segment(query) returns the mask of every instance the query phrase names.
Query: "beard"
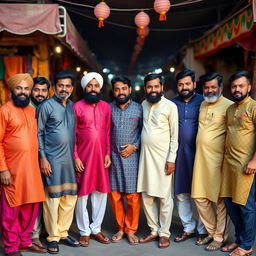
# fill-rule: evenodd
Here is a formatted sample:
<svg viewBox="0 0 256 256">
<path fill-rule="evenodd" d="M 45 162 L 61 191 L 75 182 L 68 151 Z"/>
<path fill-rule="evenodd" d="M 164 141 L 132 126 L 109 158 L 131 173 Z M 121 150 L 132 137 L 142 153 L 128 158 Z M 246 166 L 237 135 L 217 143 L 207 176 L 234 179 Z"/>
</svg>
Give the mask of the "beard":
<svg viewBox="0 0 256 256">
<path fill-rule="evenodd" d="M 240 96 L 234 95 L 238 92 L 234 92 L 232 95 L 232 97 L 235 102 L 239 102 L 246 98 L 248 95 L 248 93 L 244 95 L 240 93 Z"/>
<path fill-rule="evenodd" d="M 71 95 L 71 93 L 69 93 L 63 90 L 64 91 L 60 91 L 58 94 L 55 90 L 55 95 L 58 99 L 63 100 L 67 100 Z M 65 96 L 63 96 L 59 94 L 63 93 L 65 92 L 68 94 Z"/>
<path fill-rule="evenodd" d="M 126 96 L 125 94 L 121 94 L 118 96 L 113 98 L 115 99 L 117 104 L 120 105 L 125 104 L 129 101 L 131 97 L 130 94 Z M 122 99 L 121 96 L 124 96 Z"/>
<path fill-rule="evenodd" d="M 11 93 L 11 97 L 15 105 L 18 107 L 24 108 L 29 105 L 29 96 L 23 93 L 17 94 L 17 95 L 12 91 Z M 20 96 L 25 96 L 25 98 L 21 99 Z"/>
<path fill-rule="evenodd" d="M 179 96 L 183 99 L 187 99 L 191 97 L 194 93 L 194 90 L 183 89 L 183 90 L 180 91 L 182 92 L 178 92 Z M 186 92 L 188 93 L 185 93 Z"/>
<path fill-rule="evenodd" d="M 152 104 L 154 104 L 160 101 L 163 94 L 161 93 L 163 92 L 157 93 L 159 92 L 152 92 L 148 94 L 146 94 L 147 101 Z M 156 94 L 154 97 L 153 94 L 154 94 L 156 93 Z"/>
<path fill-rule="evenodd" d="M 208 103 L 213 103 L 217 101 L 222 94 L 221 91 L 219 91 L 215 93 L 214 92 L 212 96 L 208 96 L 212 93 L 206 93 L 208 94 L 203 93 L 204 100 Z"/>
<path fill-rule="evenodd" d="M 102 94 L 100 93 L 95 92 L 97 91 L 92 91 L 88 92 L 85 92 L 84 95 L 84 99 L 87 103 L 91 104 L 95 104 L 99 102 L 101 100 L 102 96 Z M 91 93 L 95 93 L 95 95 L 94 95 Z"/>
<path fill-rule="evenodd" d="M 42 99 L 36 99 L 39 98 L 39 96 L 33 97 L 31 94 L 31 101 L 37 106 L 39 106 L 45 99 L 46 101 L 46 98 L 41 96 L 40 97 L 40 98 L 44 98 Z"/>
</svg>

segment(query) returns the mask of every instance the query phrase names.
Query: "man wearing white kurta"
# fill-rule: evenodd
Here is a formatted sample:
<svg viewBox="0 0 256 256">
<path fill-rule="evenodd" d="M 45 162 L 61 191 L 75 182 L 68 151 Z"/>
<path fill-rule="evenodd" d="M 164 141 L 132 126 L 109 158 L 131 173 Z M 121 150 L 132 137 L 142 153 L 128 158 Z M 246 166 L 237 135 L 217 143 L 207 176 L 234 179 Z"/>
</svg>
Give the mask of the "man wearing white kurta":
<svg viewBox="0 0 256 256">
<path fill-rule="evenodd" d="M 143 112 L 143 128 L 141 138 L 141 149 L 138 179 L 138 192 L 142 192 L 142 200 L 144 210 L 151 233 L 147 236 L 140 239 L 140 243 L 146 243 L 159 239 L 158 247 L 165 248 L 171 244 L 169 240 L 170 234 L 169 230 L 171 223 L 173 207 L 172 183 L 173 173 L 175 169 L 176 152 L 178 148 L 178 113 L 176 105 L 162 96 L 163 88 L 162 79 L 160 75 L 154 74 L 150 74 L 145 77 L 144 81 L 146 96 L 146 100 L 142 102 Z M 160 201 L 160 208 L 158 211 L 157 197 Z"/>
</svg>

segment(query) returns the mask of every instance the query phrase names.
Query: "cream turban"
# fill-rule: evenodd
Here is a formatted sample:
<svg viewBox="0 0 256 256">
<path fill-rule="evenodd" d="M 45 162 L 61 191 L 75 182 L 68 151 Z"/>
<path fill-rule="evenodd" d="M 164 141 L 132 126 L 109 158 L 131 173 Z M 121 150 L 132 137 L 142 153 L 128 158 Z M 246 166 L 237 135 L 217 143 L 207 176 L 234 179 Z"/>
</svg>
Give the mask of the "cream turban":
<svg viewBox="0 0 256 256">
<path fill-rule="evenodd" d="M 99 73 L 93 72 L 89 72 L 89 73 L 83 76 L 81 80 L 81 85 L 83 89 L 84 90 L 87 85 L 92 79 L 96 79 L 100 86 L 101 89 L 103 85 L 103 78 Z"/>
<path fill-rule="evenodd" d="M 33 84 L 33 80 L 30 74 L 26 73 L 20 73 L 22 74 L 17 74 L 11 77 L 8 81 L 8 86 L 11 91 L 18 85 L 23 81 L 24 81 L 29 85 L 30 89 L 32 89 L 34 82 Z"/>
</svg>

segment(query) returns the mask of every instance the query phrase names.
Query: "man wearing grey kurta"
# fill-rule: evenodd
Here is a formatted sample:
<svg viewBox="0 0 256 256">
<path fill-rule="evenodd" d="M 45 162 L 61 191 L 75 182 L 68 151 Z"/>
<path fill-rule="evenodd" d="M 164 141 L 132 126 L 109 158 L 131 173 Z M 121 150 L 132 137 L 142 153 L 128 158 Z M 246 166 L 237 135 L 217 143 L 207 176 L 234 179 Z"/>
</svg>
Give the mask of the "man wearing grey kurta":
<svg viewBox="0 0 256 256">
<path fill-rule="evenodd" d="M 73 160 L 74 142 L 75 138 L 74 134 L 75 122 L 74 112 L 72 107 L 73 103 L 69 99 L 73 89 L 73 75 L 63 70 L 55 76 L 54 87 L 55 95 L 41 104 L 37 110 L 40 165 L 41 171 L 45 177 L 45 183 L 46 201 L 43 205 L 43 213 L 46 230 L 49 236 L 47 237 L 49 253 L 56 253 L 59 251 L 58 244 L 59 241 L 70 246 L 78 246 L 79 244 L 68 236 L 68 230 L 72 222 L 75 205 L 77 197 L 77 188 L 75 172 Z"/>
<path fill-rule="evenodd" d="M 170 234 L 169 230 L 171 223 L 173 207 L 173 188 L 172 184 L 173 174 L 175 167 L 176 152 L 178 148 L 178 113 L 176 105 L 172 102 L 168 100 L 162 95 L 163 89 L 163 85 L 161 76 L 156 74 L 150 74 L 145 77 L 144 82 L 146 97 L 142 104 L 143 110 L 143 127 L 141 137 L 141 148 L 139 168 L 138 185 L 137 192 L 142 192 L 142 200 L 144 210 L 151 233 L 147 236 L 140 239 L 140 243 L 145 243 L 150 242 L 159 238 L 159 248 L 167 248 L 170 244 Z M 160 201 L 160 206 L 158 210 L 157 197 Z"/>
<path fill-rule="evenodd" d="M 140 139 L 142 124 L 142 109 L 141 105 L 135 102 L 130 99 L 131 89 L 131 82 L 128 78 L 119 76 L 112 79 L 112 90 L 114 98 L 114 103 L 111 103 L 112 114 L 111 147 L 111 157 L 112 163 L 110 169 L 110 177 L 111 191 L 109 194 L 109 198 L 118 227 L 118 232 L 112 236 L 112 242 L 119 242 L 122 238 L 124 234 L 127 234 L 128 242 L 133 245 L 138 243 L 138 238 L 134 235 L 137 231 L 139 218 L 141 193 L 137 193 L 137 181 L 138 173 L 139 155 Z M 127 201 L 127 210 L 125 211 L 123 196 Z"/>
</svg>

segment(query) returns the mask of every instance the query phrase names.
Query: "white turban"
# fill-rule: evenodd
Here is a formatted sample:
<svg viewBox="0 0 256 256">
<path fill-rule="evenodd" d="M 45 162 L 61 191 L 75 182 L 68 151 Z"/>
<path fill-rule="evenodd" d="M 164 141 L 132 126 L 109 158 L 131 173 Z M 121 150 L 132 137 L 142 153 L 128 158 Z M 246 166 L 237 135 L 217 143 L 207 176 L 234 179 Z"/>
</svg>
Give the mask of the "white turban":
<svg viewBox="0 0 256 256">
<path fill-rule="evenodd" d="M 87 85 L 92 79 L 96 79 L 100 86 L 101 89 L 103 85 L 103 78 L 99 73 L 93 72 L 89 72 L 89 73 L 83 76 L 81 80 L 81 85 L 83 89 L 84 90 Z"/>
</svg>

